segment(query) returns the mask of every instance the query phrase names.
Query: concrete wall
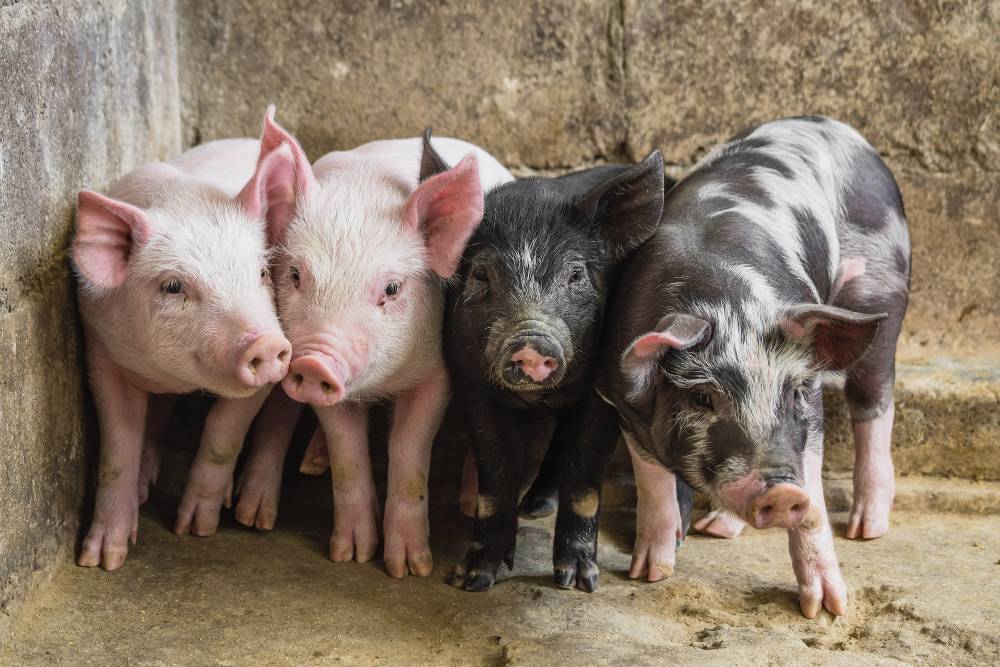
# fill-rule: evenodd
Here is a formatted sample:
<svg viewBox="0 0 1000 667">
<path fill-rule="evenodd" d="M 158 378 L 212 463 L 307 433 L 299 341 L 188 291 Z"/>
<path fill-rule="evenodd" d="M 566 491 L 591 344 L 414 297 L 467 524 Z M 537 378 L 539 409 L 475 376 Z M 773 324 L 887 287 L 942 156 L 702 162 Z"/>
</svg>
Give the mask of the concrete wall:
<svg viewBox="0 0 1000 667">
<path fill-rule="evenodd" d="M 174 154 L 180 146 L 180 118 L 177 82 L 176 18 L 174 2 L 110 0 L 99 2 L 0 2 L 0 358 L 3 368 L 0 378 L 0 642 L 16 602 L 45 575 L 46 567 L 72 545 L 81 516 L 88 462 L 94 451 L 85 445 L 88 420 L 85 404 L 74 288 L 66 260 L 76 192 L 80 187 L 102 187 L 127 170 L 147 160 Z"/>
<path fill-rule="evenodd" d="M 982 0 L 941 4 L 930 0 L 760 3 L 753 0 L 586 0 L 529 0 L 522 2 L 399 0 L 367 3 L 296 0 L 276 5 L 268 0 L 181 0 L 181 82 L 186 143 L 257 131 L 265 103 L 278 102 L 278 119 L 296 133 L 312 155 L 378 138 L 416 135 L 425 125 L 479 143 L 510 165 L 543 168 L 575 166 L 597 160 L 636 159 L 658 146 L 677 170 L 693 163 L 707 148 L 749 124 L 785 115 L 822 112 L 856 125 L 887 158 L 900 180 L 911 221 L 915 251 L 912 311 L 903 346 L 911 355 L 981 349 L 985 338 L 1000 350 L 1000 282 L 997 278 L 1000 230 L 1000 1 Z"/>
</svg>

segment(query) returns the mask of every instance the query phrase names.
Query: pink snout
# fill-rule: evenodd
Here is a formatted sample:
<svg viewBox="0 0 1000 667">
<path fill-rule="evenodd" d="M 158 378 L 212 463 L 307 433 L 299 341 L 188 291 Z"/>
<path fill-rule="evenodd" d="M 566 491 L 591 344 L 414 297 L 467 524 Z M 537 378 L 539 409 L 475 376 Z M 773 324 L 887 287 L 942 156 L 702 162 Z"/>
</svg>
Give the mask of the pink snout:
<svg viewBox="0 0 1000 667">
<path fill-rule="evenodd" d="M 804 489 L 797 485 L 789 483 L 780 483 L 768 488 L 762 493 L 755 497 L 751 503 L 749 513 L 753 525 L 760 530 L 771 527 L 794 528 L 801 523 L 809 508 L 810 500 Z"/>
<path fill-rule="evenodd" d="M 258 387 L 280 381 L 285 375 L 288 369 L 291 350 L 289 342 L 282 335 L 271 333 L 265 333 L 254 338 L 249 342 L 238 357 L 236 365 L 236 375 L 241 382 L 251 387 Z"/>
<path fill-rule="evenodd" d="M 559 366 L 559 362 L 552 357 L 544 356 L 529 346 L 525 346 L 510 357 L 515 367 L 519 368 L 522 372 L 536 382 L 541 383 L 545 381 Z"/>
<path fill-rule="evenodd" d="M 282 384 L 287 394 L 294 400 L 318 406 L 331 406 L 342 400 L 346 392 L 346 385 L 350 378 L 345 365 L 336 362 L 328 356 L 315 354 L 308 354 L 295 359 L 291 364 L 288 374 Z"/>
</svg>

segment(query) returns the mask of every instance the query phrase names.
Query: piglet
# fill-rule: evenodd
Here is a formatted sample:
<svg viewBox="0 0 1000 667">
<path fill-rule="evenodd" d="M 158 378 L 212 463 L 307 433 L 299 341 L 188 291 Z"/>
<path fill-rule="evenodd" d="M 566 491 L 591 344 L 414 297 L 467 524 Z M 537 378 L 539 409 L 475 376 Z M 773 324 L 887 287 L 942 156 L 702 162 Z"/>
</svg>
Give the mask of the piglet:
<svg viewBox="0 0 1000 667">
<path fill-rule="evenodd" d="M 267 231 L 289 207 L 294 166 L 288 146 L 274 146 L 258 162 L 260 143 L 249 138 L 211 142 L 191 150 L 171 161 L 146 164 L 116 182 L 105 196 L 89 190 L 80 191 L 72 255 L 79 281 L 79 304 L 84 328 L 88 374 L 98 413 L 101 447 L 95 513 L 78 560 L 80 565 L 120 568 L 137 533 L 138 508 L 156 474 L 155 439 L 162 434 L 169 415 L 169 395 L 204 390 L 221 396 L 211 409 L 178 518 L 178 531 L 212 532 L 218 519 L 218 509 L 231 484 L 232 465 L 246 430 L 272 384 L 285 376 L 292 352 L 277 320 L 268 265 Z"/>
<path fill-rule="evenodd" d="M 593 591 L 598 587 L 597 532 L 604 468 L 617 437 L 616 414 L 593 392 L 593 374 L 602 339 L 607 299 L 624 259 L 654 233 L 662 212 L 665 183 L 662 159 L 658 151 L 637 165 L 607 165 L 552 178 L 527 178 L 500 187 L 486 195 L 484 219 L 467 247 L 458 276 L 449 286 L 445 322 L 445 352 L 474 453 L 474 466 L 467 465 L 462 498 L 475 500 L 474 543 L 450 577 L 451 584 L 469 591 L 485 591 L 494 585 L 501 563 L 513 568 L 519 512 L 533 518 L 558 509 L 553 554 L 554 577 L 558 586 Z"/>
<path fill-rule="evenodd" d="M 855 494 L 848 536 L 874 537 L 886 531 L 894 486 L 890 453 L 895 345 L 908 301 L 910 246 L 901 197 L 893 176 L 871 146 L 853 128 L 828 118 L 808 117 L 773 121 L 740 134 L 708 156 L 671 191 L 658 232 L 628 262 L 611 304 L 609 333 L 598 375 L 598 390 L 616 409 L 634 463 L 639 491 L 638 530 L 631 575 L 658 578 L 673 565 L 675 540 L 682 527 L 679 509 L 672 502 L 676 474 L 734 517 L 758 528 L 786 528 L 803 614 L 811 619 L 824 607 L 837 616 L 847 612 L 847 590 L 838 565 L 822 490 L 823 412 L 820 377 L 824 371 L 844 371 L 856 443 Z"/>
<path fill-rule="evenodd" d="M 331 560 L 368 562 L 378 546 L 377 504 L 368 451 L 367 416 L 372 401 L 394 399 L 394 420 L 389 439 L 388 487 L 384 524 L 384 559 L 390 576 L 429 575 L 433 566 L 428 540 L 427 487 L 431 446 L 449 398 L 449 381 L 441 356 L 442 280 L 453 275 L 466 241 L 481 218 L 484 191 L 512 177 L 492 156 L 470 144 L 452 139 L 435 139 L 431 149 L 430 138 L 377 141 L 349 151 L 329 153 L 311 166 L 295 139 L 269 117 L 264 136 L 265 145 L 290 144 L 295 160 L 296 211 L 288 224 L 275 231 L 281 247 L 276 276 L 278 308 L 293 348 L 293 358 L 283 386 L 289 397 L 313 407 L 326 436 L 334 496 L 334 528 L 330 543 Z M 458 162 L 449 169 L 444 159 Z"/>
</svg>

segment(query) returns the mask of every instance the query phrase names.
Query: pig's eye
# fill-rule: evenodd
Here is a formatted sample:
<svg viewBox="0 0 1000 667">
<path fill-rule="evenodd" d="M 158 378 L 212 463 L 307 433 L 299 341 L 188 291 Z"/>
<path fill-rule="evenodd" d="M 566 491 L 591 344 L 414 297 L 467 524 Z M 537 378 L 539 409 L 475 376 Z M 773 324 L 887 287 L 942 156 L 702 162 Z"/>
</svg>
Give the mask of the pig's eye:
<svg viewBox="0 0 1000 667">
<path fill-rule="evenodd" d="M 175 279 L 171 279 L 165 281 L 161 286 L 161 290 L 166 294 L 173 295 L 180 294 L 183 290 L 183 286 L 180 280 Z"/>
<path fill-rule="evenodd" d="M 298 267 L 292 266 L 290 269 L 290 276 L 293 284 L 296 289 L 298 289 L 300 285 L 300 273 Z"/>
<path fill-rule="evenodd" d="M 394 281 L 387 284 L 384 290 L 385 295 L 388 297 L 394 297 L 399 293 L 401 286 L 399 282 Z"/>
<path fill-rule="evenodd" d="M 477 280 L 481 282 L 489 282 L 489 277 L 486 268 L 480 265 L 481 266 L 476 266 L 473 272 L 473 277 Z"/>
<path fill-rule="evenodd" d="M 578 267 L 572 270 L 569 276 L 568 283 L 571 284 L 579 283 L 583 277 L 583 269 Z"/>
<path fill-rule="evenodd" d="M 695 391 L 691 393 L 690 398 L 691 405 L 696 409 L 710 412 L 715 410 L 710 393 L 703 391 Z"/>
<path fill-rule="evenodd" d="M 266 280 L 268 276 L 268 270 L 267 268 L 263 268 L 260 273 L 260 277 L 262 281 Z"/>
</svg>

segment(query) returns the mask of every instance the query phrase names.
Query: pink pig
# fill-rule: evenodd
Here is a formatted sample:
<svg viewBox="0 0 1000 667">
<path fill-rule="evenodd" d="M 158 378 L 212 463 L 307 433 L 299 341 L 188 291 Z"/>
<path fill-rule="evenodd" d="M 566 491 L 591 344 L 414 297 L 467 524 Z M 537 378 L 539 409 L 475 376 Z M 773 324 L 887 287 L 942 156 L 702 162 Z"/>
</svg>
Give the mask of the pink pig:
<svg viewBox="0 0 1000 667">
<path fill-rule="evenodd" d="M 119 568 L 136 536 L 139 508 L 157 471 L 156 441 L 169 417 L 169 395 L 207 389 L 221 397 L 211 409 L 178 518 L 178 532 L 212 533 L 218 520 L 218 506 L 231 485 L 233 463 L 248 427 L 272 385 L 284 377 L 292 354 L 277 319 L 268 267 L 267 232 L 290 209 L 295 166 L 288 146 L 274 146 L 259 162 L 260 142 L 249 139 L 214 141 L 186 152 L 170 162 L 145 164 L 113 185 L 108 196 L 85 190 L 79 193 L 77 224 L 72 253 L 79 280 L 79 303 L 84 327 L 88 371 L 100 422 L 101 451 L 95 514 L 78 560 L 80 565 Z"/>
<path fill-rule="evenodd" d="M 334 495 L 334 528 L 329 549 L 332 561 L 369 561 L 379 542 L 376 520 L 378 509 L 368 452 L 367 415 L 370 402 L 394 398 L 394 421 L 390 435 L 388 485 L 384 525 L 384 556 L 389 575 L 402 578 L 409 571 L 425 577 L 433 570 L 428 540 L 427 483 L 431 446 L 449 398 L 449 383 L 441 352 L 443 281 L 454 273 L 466 242 L 482 216 L 484 190 L 513 178 L 494 158 L 471 144 L 452 139 L 434 139 L 434 146 L 447 161 L 458 164 L 449 170 L 418 138 L 372 142 L 350 151 L 329 153 L 311 166 L 296 141 L 272 120 L 267 120 L 264 145 L 289 144 L 296 159 L 297 210 L 287 228 L 276 231 L 282 247 L 275 275 L 279 311 L 293 347 L 293 358 L 283 387 L 291 399 L 314 406 L 327 441 Z"/>
</svg>

